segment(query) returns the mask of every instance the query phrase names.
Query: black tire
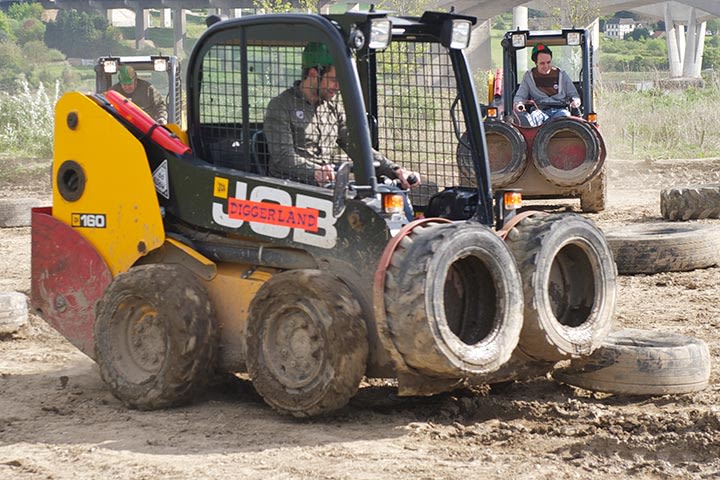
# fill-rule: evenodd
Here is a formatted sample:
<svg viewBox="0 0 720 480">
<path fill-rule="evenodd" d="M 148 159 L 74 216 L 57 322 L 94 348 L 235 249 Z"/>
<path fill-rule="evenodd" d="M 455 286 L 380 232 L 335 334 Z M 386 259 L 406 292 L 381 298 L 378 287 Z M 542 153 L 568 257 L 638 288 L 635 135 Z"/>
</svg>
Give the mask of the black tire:
<svg viewBox="0 0 720 480">
<path fill-rule="evenodd" d="M 522 296 L 519 273 L 512 257 L 506 246 L 493 231 L 482 225 L 464 222 L 456 224 L 435 224 L 428 227 L 418 227 L 398 245 L 386 274 L 384 298 L 387 322 L 392 340 L 408 367 L 421 374 L 445 378 L 458 378 L 485 374 L 496 370 L 509 359 L 517 343 L 522 323 Z"/>
<path fill-rule="evenodd" d="M 586 190 L 581 195 L 580 201 L 581 205 L 581 211 L 585 213 L 597 213 L 602 211 L 605 209 L 607 198 L 607 185 L 606 168 L 604 165 L 601 170 L 589 183 Z"/>
<path fill-rule="evenodd" d="M 281 413 L 304 417 L 327 414 L 345 406 L 356 392 L 364 375 L 368 354 L 367 331 L 359 304 L 348 287 L 339 279 L 315 270 L 296 270 L 276 274 L 262 286 L 250 305 L 247 330 L 247 362 L 248 372 L 255 388 L 268 404 Z"/>
<path fill-rule="evenodd" d="M 697 224 L 644 223 L 620 227 L 608 230 L 605 235 L 613 251 L 619 274 L 649 274 L 662 272 L 685 271 L 709 267 L 720 263 L 720 229 L 714 226 Z"/>
<path fill-rule="evenodd" d="M 543 124 L 538 131 L 533 142 L 533 161 L 540 174 L 550 182 L 561 187 L 568 187 L 581 185 L 588 181 L 600 171 L 604 162 L 600 140 L 597 132 L 594 127 L 584 120 L 573 118 L 560 118 Z M 570 151 L 575 154 L 569 156 Z"/>
<path fill-rule="evenodd" d="M 518 129 L 511 124 L 500 121 L 490 121 L 484 123 L 492 185 L 493 188 L 501 188 L 514 182 L 520 178 L 527 167 L 527 144 L 523 136 Z M 469 150 L 463 145 L 462 141 L 466 141 L 467 135 L 463 135 L 462 140 L 457 149 L 457 158 L 462 177 L 473 181 L 467 185 L 462 186 L 476 186 L 475 168 Z"/>
<path fill-rule="evenodd" d="M 589 354 L 603 342 L 611 327 L 616 301 L 616 270 L 611 251 L 602 233 L 590 220 L 576 214 L 559 214 L 555 215 L 527 217 L 507 236 L 506 241 L 518 264 L 522 278 L 525 303 L 523 328 L 518 348 L 528 356 L 541 361 L 555 361 Z"/>
<path fill-rule="evenodd" d="M 154 264 L 136 267 L 118 275 L 106 290 L 97 307 L 97 316 L 94 328 L 97 361 L 101 376 L 114 395 L 130 408 L 148 410 L 168 407 L 187 402 L 204 386 L 214 368 L 217 345 L 217 330 L 214 310 L 205 288 L 191 272 L 182 266 Z"/>
<path fill-rule="evenodd" d="M 693 219 L 720 218 L 720 184 L 707 184 L 709 185 L 679 186 L 662 190 L 660 196 L 660 204 L 662 216 L 667 220 L 674 221 L 684 221 Z"/>
<path fill-rule="evenodd" d="M 671 333 L 633 329 L 624 329 L 610 334 L 604 343 L 591 356 L 571 361 L 570 366 L 553 372 L 554 379 L 563 383 L 590 390 L 625 395 L 657 395 L 687 393 L 703 390 L 708 384 L 711 367 L 710 356 L 707 344 L 702 340 Z"/>
</svg>

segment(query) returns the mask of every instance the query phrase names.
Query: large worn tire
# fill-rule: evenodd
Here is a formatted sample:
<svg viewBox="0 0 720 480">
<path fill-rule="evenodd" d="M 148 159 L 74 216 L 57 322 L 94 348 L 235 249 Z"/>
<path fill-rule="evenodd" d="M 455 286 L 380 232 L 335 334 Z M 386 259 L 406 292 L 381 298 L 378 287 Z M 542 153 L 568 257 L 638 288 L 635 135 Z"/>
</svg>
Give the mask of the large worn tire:
<svg viewBox="0 0 720 480">
<path fill-rule="evenodd" d="M 585 121 L 571 118 L 560 118 L 547 122 L 541 126 L 533 142 L 533 161 L 540 174 L 553 184 L 563 187 L 568 187 L 581 185 L 589 180 L 599 172 L 604 162 L 601 143 L 595 128 Z"/>
<path fill-rule="evenodd" d="M 368 354 L 367 331 L 359 304 L 348 287 L 339 279 L 315 270 L 294 270 L 275 275 L 262 286 L 251 303 L 248 320 L 247 333 L 248 371 L 255 388 L 268 404 L 280 412 L 298 417 L 305 417 L 326 414 L 345 406 L 356 392 L 364 375 Z"/>
<path fill-rule="evenodd" d="M 98 304 L 95 327 L 96 355 L 102 377 L 114 395 L 129 407 L 145 410 L 169 407 L 186 402 L 203 387 L 214 367 L 217 341 L 217 330 L 214 311 L 205 288 L 191 272 L 182 266 L 153 264 L 133 268 L 117 276 L 109 286 Z"/>
<path fill-rule="evenodd" d="M 607 231 L 606 236 L 613 251 L 619 274 L 646 274 L 676 271 L 688 271 L 720 264 L 720 229 L 710 225 L 690 224 L 646 223 L 615 228 Z"/>
<path fill-rule="evenodd" d="M 606 169 L 604 166 L 599 173 L 589 182 L 588 187 L 581 195 L 580 201 L 581 205 L 581 211 L 585 213 L 597 213 L 602 211 L 605 209 L 607 198 L 607 184 Z"/>
<path fill-rule="evenodd" d="M 602 233 L 590 220 L 575 214 L 554 215 L 530 217 L 522 221 L 508 236 L 506 240 L 517 261 L 522 277 L 525 303 L 523 328 L 518 348 L 528 356 L 541 361 L 553 361 L 589 354 L 600 345 L 610 330 L 616 302 L 616 271 L 611 252 Z"/>
<path fill-rule="evenodd" d="M 385 289 L 386 317 L 392 340 L 408 367 L 421 374 L 444 378 L 457 378 L 481 375 L 495 371 L 508 360 L 517 343 L 522 323 L 522 296 L 519 273 L 512 257 L 506 246 L 493 231 L 482 225 L 466 222 L 455 224 L 437 224 L 426 227 L 418 227 L 398 245 L 386 274 Z"/>
<path fill-rule="evenodd" d="M 561 369 L 553 373 L 553 377 L 558 381 L 585 389 L 617 394 L 634 395 L 657 395 L 687 393 L 702 390 L 708 385 L 710 374 L 710 356 L 707 344 L 701 340 L 676 334 L 634 329 L 625 329 L 610 334 L 602 346 L 590 356 L 572 361 L 569 367 Z"/>
<path fill-rule="evenodd" d="M 686 186 L 680 186 L 662 190 L 660 196 L 660 204 L 662 216 L 667 220 L 676 221 L 684 221 L 693 219 L 716 218 L 720 218 L 720 184 L 710 184 L 706 185 Z"/>
</svg>

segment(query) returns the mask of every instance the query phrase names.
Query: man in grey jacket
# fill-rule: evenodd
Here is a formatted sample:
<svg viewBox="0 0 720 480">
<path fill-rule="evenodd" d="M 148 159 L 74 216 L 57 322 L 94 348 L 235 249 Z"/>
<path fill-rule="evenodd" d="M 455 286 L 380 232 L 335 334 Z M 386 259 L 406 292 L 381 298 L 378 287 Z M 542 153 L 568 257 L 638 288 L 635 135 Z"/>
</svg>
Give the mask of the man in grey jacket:
<svg viewBox="0 0 720 480">
<path fill-rule="evenodd" d="M 339 87 L 332 58 L 325 44 L 310 42 L 302 53 L 302 79 L 270 101 L 267 108 L 263 127 L 269 152 L 270 175 L 321 186 L 333 181 L 335 177 L 335 165 L 338 161 L 338 147 L 344 150 L 347 140 L 347 127 L 341 102 L 336 97 Z M 399 181 L 402 187 L 406 189 L 420 184 L 419 174 L 410 172 L 391 162 L 379 152 L 375 152 L 376 173 Z M 407 178 L 415 174 L 415 181 L 411 186 Z"/>
<path fill-rule="evenodd" d="M 531 126 L 538 126 L 550 119 L 571 116 L 568 108 L 579 108 L 581 103 L 577 90 L 567 73 L 552 65 L 552 51 L 545 44 L 538 44 L 533 47 L 531 58 L 537 66 L 526 72 L 513 100 L 514 109 L 521 119 L 521 124 L 526 122 Z M 529 101 L 533 102 L 537 108 L 528 114 L 525 103 Z"/>
</svg>

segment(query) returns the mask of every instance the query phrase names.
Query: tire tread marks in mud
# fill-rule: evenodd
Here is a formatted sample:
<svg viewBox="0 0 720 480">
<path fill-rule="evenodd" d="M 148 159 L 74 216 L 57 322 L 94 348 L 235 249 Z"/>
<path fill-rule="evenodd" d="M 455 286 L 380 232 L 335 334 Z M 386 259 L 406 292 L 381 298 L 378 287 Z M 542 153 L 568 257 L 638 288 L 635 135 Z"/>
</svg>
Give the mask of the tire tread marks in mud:
<svg viewBox="0 0 720 480">
<path fill-rule="evenodd" d="M 662 190 L 660 196 L 660 204 L 662 216 L 667 220 L 674 221 L 684 221 L 694 219 L 720 218 L 720 184 L 709 184 L 705 185 L 678 186 Z"/>
<path fill-rule="evenodd" d="M 251 303 L 248 320 L 247 339 L 248 356 L 247 360 L 248 372 L 255 388 L 269 405 L 279 412 L 297 417 L 306 417 L 330 413 L 346 405 L 355 394 L 365 373 L 368 354 L 367 328 L 362 315 L 361 307 L 349 288 L 339 279 L 316 270 L 294 270 L 277 274 L 262 286 Z"/>
<path fill-rule="evenodd" d="M 588 354 L 601 344 L 611 327 L 616 301 L 616 271 L 612 259 L 612 254 L 600 230 L 590 221 L 573 213 L 543 216 L 530 216 L 512 230 L 506 241 L 518 264 L 522 276 L 525 304 L 523 329 L 518 348 L 528 356 L 540 361 L 555 361 Z"/>
<path fill-rule="evenodd" d="M 385 297 L 386 318 L 392 339 L 408 367 L 421 374 L 444 378 L 458 378 L 485 374 L 496 370 L 508 360 L 517 343 L 522 321 L 522 295 L 519 275 L 512 256 L 497 235 L 486 227 L 474 223 L 451 224 L 442 223 L 419 227 L 401 241 L 392 258 L 386 274 Z"/>
<path fill-rule="evenodd" d="M 571 361 L 569 366 L 556 371 L 552 375 L 557 381 L 585 389 L 617 394 L 636 395 L 657 395 L 687 393 L 703 390 L 708 384 L 711 368 L 710 354 L 707 344 L 702 340 L 673 333 L 634 329 L 624 329 L 610 334 L 604 343 L 590 356 Z"/>
<path fill-rule="evenodd" d="M 607 230 L 606 236 L 613 251 L 619 274 L 649 274 L 663 272 L 688 271 L 720 264 L 720 229 L 712 225 L 667 223 L 659 222 L 630 225 Z"/>
<path fill-rule="evenodd" d="M 217 329 L 214 310 L 205 288 L 191 272 L 182 266 L 153 264 L 136 267 L 115 277 L 98 304 L 95 327 L 96 355 L 102 378 L 109 386 L 113 394 L 129 407 L 144 410 L 163 408 L 180 404 L 190 400 L 205 384 L 213 369 L 217 352 Z"/>
</svg>

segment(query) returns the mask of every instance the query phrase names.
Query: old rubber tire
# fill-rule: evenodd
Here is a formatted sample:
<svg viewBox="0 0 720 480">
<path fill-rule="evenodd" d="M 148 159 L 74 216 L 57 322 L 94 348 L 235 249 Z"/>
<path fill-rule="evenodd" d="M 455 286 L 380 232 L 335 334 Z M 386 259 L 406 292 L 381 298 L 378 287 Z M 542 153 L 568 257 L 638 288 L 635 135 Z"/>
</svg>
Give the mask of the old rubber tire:
<svg viewBox="0 0 720 480">
<path fill-rule="evenodd" d="M 720 184 L 707 184 L 709 185 L 679 186 L 662 190 L 660 196 L 660 204 L 662 216 L 667 220 L 674 221 L 684 221 L 693 219 L 720 218 Z"/>
<path fill-rule="evenodd" d="M 552 184 L 563 187 L 579 186 L 588 181 L 600 171 L 604 162 L 600 140 L 594 127 L 585 121 L 572 118 L 560 118 L 545 123 L 539 129 L 533 142 L 533 161 L 539 173 Z"/>
<path fill-rule="evenodd" d="M 527 167 L 527 145 L 525 139 L 518 129 L 511 124 L 499 121 L 487 121 L 484 125 L 492 183 L 492 188 L 501 188 L 513 183 L 520 178 Z M 463 143 L 467 141 L 467 136 L 463 135 L 457 149 L 457 159 L 461 172 L 461 177 L 468 179 L 469 183 L 463 183 L 463 186 L 476 186 L 475 168 L 469 151 Z"/>
<path fill-rule="evenodd" d="M 519 273 L 512 256 L 506 246 L 493 231 L 479 224 L 464 222 L 456 224 L 438 224 L 414 229 L 411 235 L 403 239 L 393 255 L 386 276 L 384 296 L 387 322 L 392 340 L 407 366 L 421 374 L 444 378 L 457 378 L 482 375 L 496 370 L 508 360 L 517 343 L 522 323 L 522 296 Z"/>
<path fill-rule="evenodd" d="M 17 292 L 0 292 L 0 335 L 11 334 L 17 331 L 28 322 L 28 303 L 27 298 L 23 293 Z"/>
<path fill-rule="evenodd" d="M 662 272 L 685 271 L 709 267 L 720 263 L 720 229 L 711 225 L 666 223 L 659 222 L 630 225 L 607 230 L 606 237 L 613 251 L 619 274 L 649 274 Z"/>
<path fill-rule="evenodd" d="M 556 371 L 552 375 L 557 381 L 589 390 L 628 395 L 657 395 L 687 393 L 703 390 L 708 384 L 711 367 L 710 356 L 707 344 L 702 340 L 671 333 L 633 329 L 625 329 L 611 333 L 601 347 L 590 356 L 572 361 L 568 367 Z"/>
<path fill-rule="evenodd" d="M 527 217 L 505 239 L 518 264 L 522 277 L 525 303 L 523 328 L 519 343 L 519 349 L 528 356 L 541 361 L 555 361 L 589 354 L 602 343 L 611 328 L 616 302 L 616 270 L 611 251 L 602 233 L 590 220 L 576 214 L 558 214 L 554 215 Z"/>
<path fill-rule="evenodd" d="M 597 213 L 602 211 L 605 209 L 607 198 L 607 183 L 606 168 L 604 165 L 601 170 L 588 184 L 585 189 L 581 194 L 580 201 L 581 207 L 581 211 L 585 213 Z"/>
<path fill-rule="evenodd" d="M 345 406 L 356 392 L 364 375 L 368 354 L 367 332 L 359 304 L 350 290 L 341 280 L 316 270 L 295 270 L 276 274 L 260 288 L 250 306 L 247 329 L 247 362 L 248 372 L 255 388 L 268 404 L 279 412 L 299 417 L 327 414 Z"/>
<path fill-rule="evenodd" d="M 154 264 L 135 267 L 116 276 L 97 305 L 97 316 L 94 328 L 97 360 L 102 378 L 116 397 L 129 407 L 145 410 L 169 407 L 189 401 L 204 385 L 214 367 L 217 341 L 217 330 L 214 310 L 205 288 L 191 272 L 182 266 Z"/>
</svg>

